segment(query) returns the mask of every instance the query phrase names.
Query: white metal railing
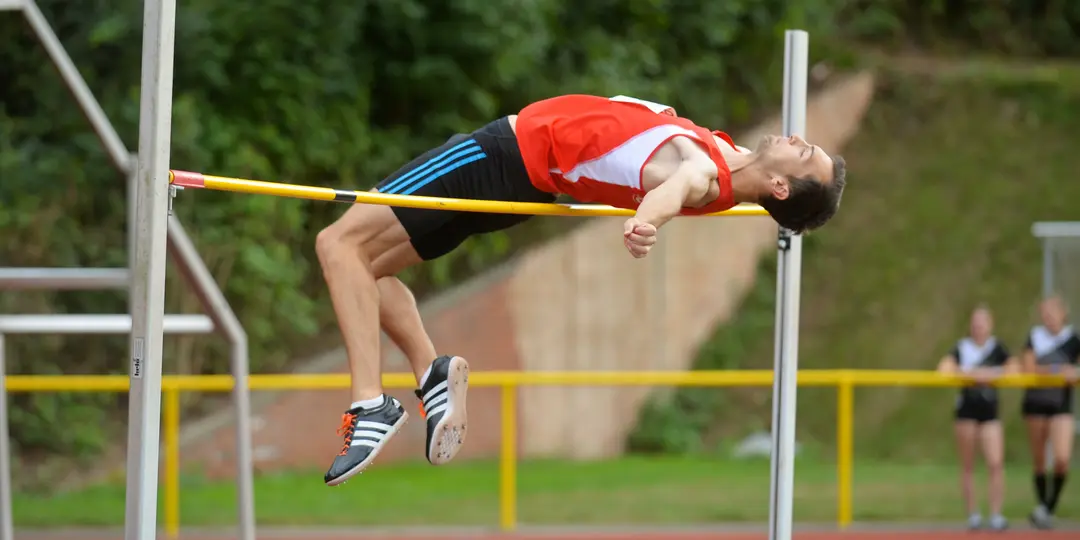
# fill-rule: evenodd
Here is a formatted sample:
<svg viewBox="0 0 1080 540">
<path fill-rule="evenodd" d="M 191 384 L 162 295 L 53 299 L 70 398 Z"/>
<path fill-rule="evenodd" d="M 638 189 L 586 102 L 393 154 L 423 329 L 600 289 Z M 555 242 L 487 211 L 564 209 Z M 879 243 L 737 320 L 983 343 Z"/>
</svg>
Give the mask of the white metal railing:
<svg viewBox="0 0 1080 540">
<path fill-rule="evenodd" d="M 119 315 L 0 315 L 0 336 L 7 334 L 47 334 L 92 335 L 98 334 L 119 335 L 130 333 L 132 325 L 131 315 L 121 314 Z M 175 334 L 206 334 L 214 332 L 215 326 L 211 318 L 204 315 L 167 315 L 164 320 L 164 332 Z"/>
<path fill-rule="evenodd" d="M 0 405 L 0 502 L 2 506 L 0 513 L 0 538 L 7 540 L 14 538 L 14 526 L 11 508 L 12 500 L 12 478 L 10 464 L 10 446 L 5 375 L 6 371 L 5 340 L 6 335 L 27 334 L 64 334 L 71 335 L 110 334 L 114 335 L 130 333 L 132 325 L 131 315 L 15 315 L 11 316 L 0 316 L 0 389 L 4 389 Z M 214 331 L 214 326 L 210 318 L 202 315 L 172 315 L 164 319 L 163 332 L 167 334 L 206 334 Z"/>
<path fill-rule="evenodd" d="M 125 268 L 0 268 L 0 290 L 88 290 L 127 289 L 131 273 Z"/>
<path fill-rule="evenodd" d="M 42 12 L 33 0 L 0 0 L 0 10 L 21 12 L 56 68 L 94 130 L 115 168 L 127 179 L 129 268 L 0 268 L 0 290 L 89 290 L 128 289 L 131 285 L 131 263 L 134 253 L 137 189 L 135 174 L 137 159 L 126 147 Z M 163 320 L 164 332 L 182 334 L 218 332 L 230 342 L 230 370 L 235 380 L 233 395 L 235 408 L 239 535 L 240 540 L 254 540 L 253 464 L 249 391 L 247 381 L 249 370 L 248 345 L 246 332 L 178 219 L 170 215 L 167 223 L 169 252 L 178 269 L 199 299 L 206 315 L 167 315 Z M 132 319 L 131 315 L 10 315 L 0 317 L 0 347 L 4 333 L 123 334 L 131 332 Z M 3 380 L 3 352 L 0 348 L 0 540 L 13 540 L 8 429 L 6 410 L 7 396 Z"/>
</svg>

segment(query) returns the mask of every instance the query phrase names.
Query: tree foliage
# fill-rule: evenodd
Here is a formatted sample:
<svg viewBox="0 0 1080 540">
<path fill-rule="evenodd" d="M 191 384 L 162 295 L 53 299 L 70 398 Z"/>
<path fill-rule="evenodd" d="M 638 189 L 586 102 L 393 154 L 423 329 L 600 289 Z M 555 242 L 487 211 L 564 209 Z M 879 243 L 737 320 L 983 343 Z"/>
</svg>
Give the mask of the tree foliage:
<svg viewBox="0 0 1080 540">
<path fill-rule="evenodd" d="M 179 4 L 177 18 L 171 167 L 306 184 L 367 189 L 404 162 L 456 132 L 469 131 L 500 115 L 514 113 L 532 100 L 562 93 L 630 94 L 670 103 L 703 124 L 731 129 L 777 98 L 782 29 L 794 22 L 783 0 L 693 2 L 686 0 L 528 0 L 500 3 L 489 0 L 308 3 L 278 0 L 187 0 Z M 5 266 L 125 266 L 126 187 L 27 24 L 17 16 L 0 16 L 0 259 Z M 342 206 L 267 197 L 187 191 L 176 200 L 176 210 L 251 336 L 253 371 L 279 371 L 319 333 L 333 334 L 331 312 L 313 253 L 313 235 L 343 211 Z M 128 148 L 137 149 L 142 1 L 70 2 L 43 0 L 38 3 Z M 12 430 L 23 457 L 80 449 L 89 456 L 110 442 L 109 421 L 125 402 L 116 397 L 41 394 L 16 398 Z M 125 373 L 126 338 L 58 338 L 15 338 L 9 346 L 9 373 Z M 535 220 L 516 232 L 471 239 L 465 249 L 409 273 L 407 279 L 421 291 L 444 287 L 560 230 L 551 220 Z M 8 313 L 118 313 L 126 310 L 126 297 L 110 292 L 10 293 L 0 296 L 0 311 Z M 191 373 L 224 372 L 227 358 L 218 340 L 169 338 L 165 371 Z M 172 274 L 167 291 L 168 312 L 198 312 L 198 304 Z"/>
<path fill-rule="evenodd" d="M 981 0 L 846 0 L 835 5 L 845 36 L 852 40 L 891 46 L 930 48 L 955 52 L 977 52 L 981 54 L 1001 54 L 1032 57 L 1077 57 L 1080 52 L 1080 3 L 1070 0 L 1017 0 L 1006 2 L 988 2 Z"/>
</svg>

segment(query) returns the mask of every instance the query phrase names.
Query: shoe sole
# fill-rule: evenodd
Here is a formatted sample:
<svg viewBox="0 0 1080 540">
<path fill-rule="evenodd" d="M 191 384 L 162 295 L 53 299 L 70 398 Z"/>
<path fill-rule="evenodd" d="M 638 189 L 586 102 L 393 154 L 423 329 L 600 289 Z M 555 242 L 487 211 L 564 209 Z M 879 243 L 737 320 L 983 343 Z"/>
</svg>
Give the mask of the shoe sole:
<svg viewBox="0 0 1080 540">
<path fill-rule="evenodd" d="M 427 458 L 432 465 L 442 465 L 450 461 L 454 458 L 465 442 L 467 429 L 467 415 L 466 400 L 469 370 L 468 362 L 464 358 L 455 356 L 449 361 L 447 384 L 447 401 L 446 408 L 442 417 L 433 430 L 427 453 Z"/>
<path fill-rule="evenodd" d="M 403 411 L 401 416 L 396 423 L 391 426 L 386 435 L 378 446 L 374 447 L 372 451 L 363 461 L 340 476 L 324 483 L 328 486 L 336 486 L 341 484 L 358 474 L 370 466 L 386 444 L 399 430 L 407 421 L 409 417 L 407 411 Z"/>
</svg>

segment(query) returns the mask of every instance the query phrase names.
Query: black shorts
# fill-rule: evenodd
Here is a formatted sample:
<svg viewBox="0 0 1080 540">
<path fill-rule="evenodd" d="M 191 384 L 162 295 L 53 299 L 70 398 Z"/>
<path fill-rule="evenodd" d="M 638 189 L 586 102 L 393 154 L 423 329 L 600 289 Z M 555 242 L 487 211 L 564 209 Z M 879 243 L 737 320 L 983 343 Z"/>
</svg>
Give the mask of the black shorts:
<svg viewBox="0 0 1080 540">
<path fill-rule="evenodd" d="M 998 400 L 972 399 L 965 399 L 959 396 L 955 411 L 955 420 L 959 421 L 963 420 L 984 423 L 998 420 Z"/>
<path fill-rule="evenodd" d="M 1025 393 L 1022 403 L 1022 416 L 1027 417 L 1050 417 L 1062 415 L 1073 415 L 1073 393 L 1071 388 L 1062 388 L 1063 395 L 1061 400 L 1048 402 L 1044 400 L 1032 399 L 1030 395 L 1030 391 Z"/>
<path fill-rule="evenodd" d="M 469 134 L 457 134 L 449 138 L 444 144 L 421 155 L 379 183 L 376 188 L 380 193 L 450 198 L 519 202 L 552 203 L 556 197 L 533 186 L 529 179 L 515 136 L 507 118 L 503 117 Z M 393 207 L 394 213 L 409 235 L 413 246 L 423 260 L 432 260 L 452 251 L 471 235 L 498 231 L 521 223 L 532 217 L 528 215 L 500 214 L 418 209 Z"/>
</svg>

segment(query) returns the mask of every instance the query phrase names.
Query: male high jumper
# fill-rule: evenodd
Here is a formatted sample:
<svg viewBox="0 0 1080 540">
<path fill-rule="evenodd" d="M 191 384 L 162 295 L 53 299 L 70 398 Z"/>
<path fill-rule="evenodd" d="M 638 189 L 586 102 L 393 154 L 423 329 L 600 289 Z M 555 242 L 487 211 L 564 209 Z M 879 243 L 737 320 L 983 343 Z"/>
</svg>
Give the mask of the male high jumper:
<svg viewBox="0 0 1080 540">
<path fill-rule="evenodd" d="M 755 152 L 735 145 L 727 134 L 702 128 L 676 114 L 672 107 L 623 96 L 609 98 L 584 95 L 566 95 L 533 103 L 515 115 L 503 117 L 469 134 L 458 134 L 404 166 L 375 187 L 380 193 L 500 201 L 550 203 L 561 193 L 580 201 L 637 210 L 623 225 L 623 243 L 635 258 L 645 257 L 657 240 L 657 230 L 677 215 L 698 215 L 726 210 L 739 203 L 758 203 L 779 225 L 800 233 L 823 226 L 837 211 L 845 184 L 845 162 L 798 137 L 764 136 Z M 498 231 L 523 222 L 532 216 L 415 209 L 358 204 L 317 235 L 316 247 L 350 363 L 352 403 L 344 415 L 340 431 L 345 443 L 324 477 L 326 485 L 338 485 L 366 468 L 409 417 L 401 402 L 384 394 L 381 383 L 380 328 L 403 350 L 419 383 L 416 392 L 427 429 L 426 457 L 433 466 L 448 463 L 465 441 L 468 362 L 459 356 L 439 356 L 421 321 L 413 294 L 395 275 L 407 267 L 445 255 L 472 235 Z"/>
</svg>

